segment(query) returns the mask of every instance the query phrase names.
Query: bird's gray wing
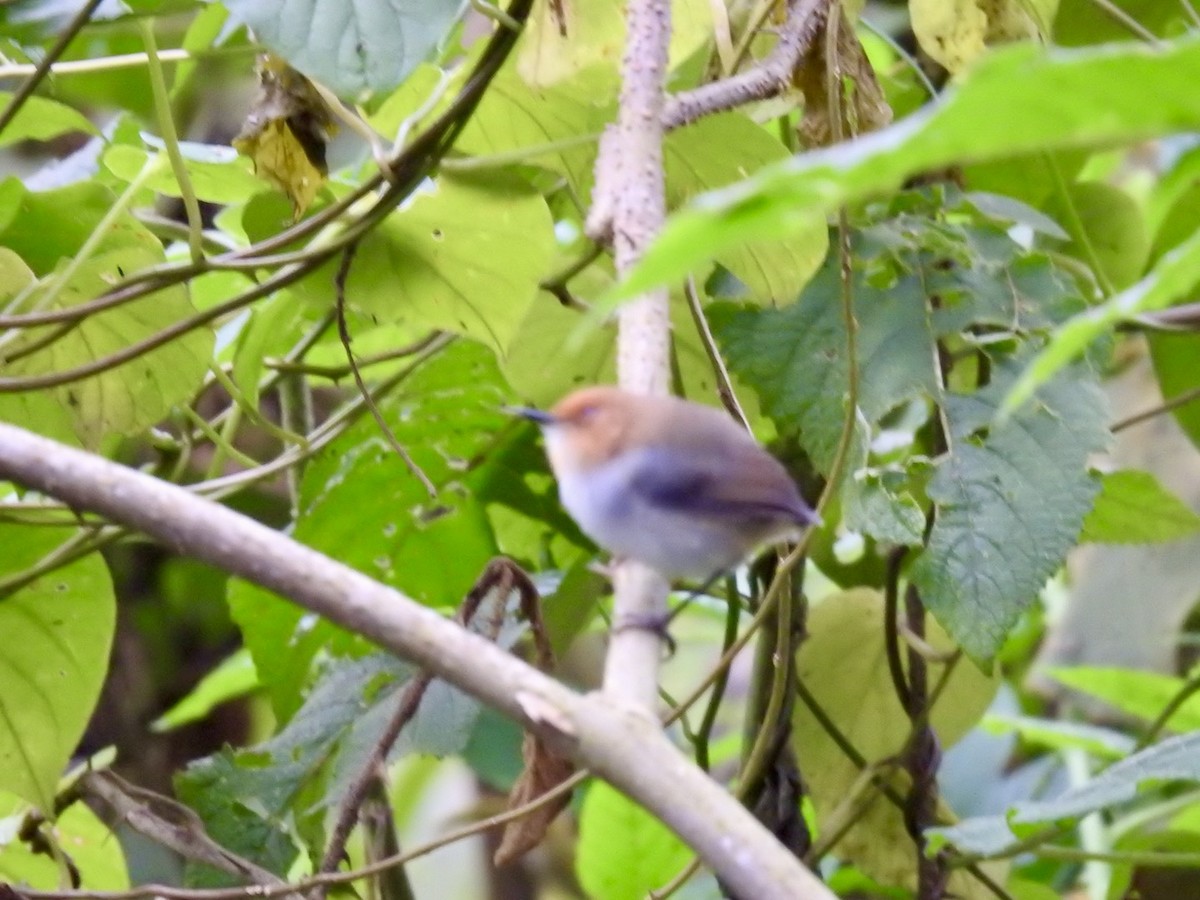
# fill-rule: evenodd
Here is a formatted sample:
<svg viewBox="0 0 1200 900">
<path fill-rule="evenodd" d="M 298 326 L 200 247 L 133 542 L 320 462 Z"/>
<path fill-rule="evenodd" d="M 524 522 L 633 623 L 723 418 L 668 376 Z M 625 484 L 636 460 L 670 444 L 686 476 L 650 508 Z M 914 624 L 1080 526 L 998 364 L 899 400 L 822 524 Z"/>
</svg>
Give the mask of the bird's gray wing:
<svg viewBox="0 0 1200 900">
<path fill-rule="evenodd" d="M 637 496 L 662 507 L 703 517 L 730 517 L 746 521 L 784 520 L 805 523 L 812 521 L 812 515 L 782 465 L 752 445 L 744 449 L 735 446 L 705 455 L 653 447 L 641 450 L 637 465 L 633 466 L 629 487 Z"/>
</svg>

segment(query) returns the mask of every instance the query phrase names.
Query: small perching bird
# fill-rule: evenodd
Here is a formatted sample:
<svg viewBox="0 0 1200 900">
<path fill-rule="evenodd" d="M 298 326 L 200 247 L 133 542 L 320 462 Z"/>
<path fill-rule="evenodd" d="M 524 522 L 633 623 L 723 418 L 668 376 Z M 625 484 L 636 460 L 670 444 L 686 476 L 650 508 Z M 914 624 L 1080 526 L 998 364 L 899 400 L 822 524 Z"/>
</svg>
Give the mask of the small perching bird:
<svg viewBox="0 0 1200 900">
<path fill-rule="evenodd" d="M 548 411 L 524 408 L 512 411 L 540 424 L 563 505 L 590 538 L 617 557 L 639 560 L 666 576 L 710 578 L 737 565 L 755 549 L 794 534 L 817 521 L 783 466 L 724 412 L 673 397 L 641 395 L 610 387 L 590 387 L 573 392 Z"/>
</svg>

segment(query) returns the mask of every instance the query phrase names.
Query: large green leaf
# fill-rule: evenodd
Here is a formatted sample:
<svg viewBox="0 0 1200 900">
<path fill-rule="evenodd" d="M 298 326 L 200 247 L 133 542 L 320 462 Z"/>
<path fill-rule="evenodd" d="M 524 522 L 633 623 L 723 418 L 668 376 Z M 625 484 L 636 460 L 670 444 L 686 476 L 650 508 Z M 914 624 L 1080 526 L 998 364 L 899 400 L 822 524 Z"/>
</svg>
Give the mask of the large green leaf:
<svg viewBox="0 0 1200 900">
<path fill-rule="evenodd" d="M 47 815 L 52 815 L 57 782 L 76 746 L 93 711 L 105 676 L 115 624 L 115 598 L 106 565 L 96 553 L 45 574 L 6 596 L 0 596 L 0 634 L 4 634 L 4 651 L 0 655 L 0 790 L 8 790 L 33 804 Z M 0 524 L 1 574 L 9 577 L 23 572 L 59 548 L 66 535 L 52 530 Z"/>
<path fill-rule="evenodd" d="M 42 829 L 49 829 L 52 839 L 68 858 L 82 888 L 93 891 L 118 891 L 128 889 L 130 883 L 121 842 L 84 802 L 75 802 Z M 34 849 L 32 841 L 27 842 L 17 836 L 17 829 L 29 811 L 23 804 L 15 804 L 17 808 L 11 817 L 0 818 L 0 878 L 12 883 L 50 891 L 61 888 L 62 868 L 50 853 Z M 0 809 L 7 809 L 11 797 L 0 792 Z"/>
<path fill-rule="evenodd" d="M 70 132 L 82 132 L 86 134 L 97 134 L 97 130 L 87 118 L 73 108 L 44 97 L 32 96 L 27 98 L 14 118 L 0 134 L 0 147 L 27 140 L 45 141 Z M 0 108 L 6 107 L 12 99 L 12 92 L 0 91 Z"/>
<path fill-rule="evenodd" d="M 437 48 L 464 6 L 462 0 L 357 0 L 353 4 L 337 0 L 297 0 L 284 4 L 268 0 L 226 0 L 232 18 L 252 28 L 258 40 L 306 74 L 340 94 L 352 97 L 368 90 L 387 90 L 401 83 L 408 73 Z"/>
<path fill-rule="evenodd" d="M 1005 816 L 991 816 L 967 820 L 953 827 L 932 829 L 929 833 L 936 838 L 933 849 L 948 842 L 966 852 L 997 853 L 1017 842 L 1018 838 L 1035 830 L 1035 826 L 1076 820 L 1092 812 L 1125 803 L 1135 799 L 1142 785 L 1177 780 L 1200 783 L 1200 732 L 1193 732 L 1160 742 L 1120 761 L 1090 780 L 1065 792 L 1053 800 L 1042 801 L 1030 800 L 1014 804 Z"/>
<path fill-rule="evenodd" d="M 927 492 L 937 506 L 937 517 L 926 548 L 909 573 L 926 606 L 975 661 L 983 663 L 992 658 L 1023 611 L 1032 604 L 1047 578 L 1059 567 L 1076 538 L 1099 488 L 1086 469 L 1089 455 L 1104 449 L 1108 441 L 1108 409 L 1094 376 L 1083 368 L 1063 373 L 1044 386 L 1034 402 L 1000 423 L 995 421 L 999 403 L 1009 389 L 1019 364 L 1010 359 L 997 362 L 990 385 L 970 395 L 952 394 L 945 399 L 949 452 L 939 459 Z"/>
<path fill-rule="evenodd" d="M 746 116 L 734 112 L 708 117 L 668 134 L 663 147 L 667 198 L 670 209 L 680 207 L 703 191 L 726 186 L 771 163 L 788 158 L 789 152 L 779 139 Z M 815 209 L 809 216 L 807 224 L 785 239 L 760 241 L 744 246 L 732 247 L 716 255 L 716 260 L 736 276 L 760 302 L 776 304 L 790 301 L 813 275 L 824 260 L 828 246 L 828 231 L 823 213 Z"/>
<path fill-rule="evenodd" d="M 253 163 L 230 147 L 186 142 L 179 143 L 186 172 L 195 196 L 201 201 L 224 204 L 243 202 L 262 190 L 263 184 L 253 173 Z M 138 177 L 150 159 L 150 152 L 142 148 L 123 144 L 115 144 L 106 151 L 102 160 L 105 167 L 122 181 L 129 182 Z M 145 182 L 145 187 L 167 196 L 180 197 L 182 192 L 173 169 L 168 165 L 161 165 Z"/>
<path fill-rule="evenodd" d="M 508 69 L 496 77 L 455 144 L 455 150 L 474 155 L 513 154 L 539 147 L 547 148 L 523 158 L 523 162 L 545 166 L 566 176 L 581 200 L 589 195 L 598 138 L 604 127 L 613 117 L 617 84 L 613 71 L 606 67 L 597 67 L 577 73 L 570 79 L 548 87 L 529 86 Z"/>
<path fill-rule="evenodd" d="M 212 331 L 199 327 L 125 363 L 53 389 L 52 395 L 67 412 L 76 435 L 87 446 L 98 446 L 107 436 L 132 434 L 161 420 L 174 405 L 191 398 L 201 383 L 212 350 Z M 109 357 L 156 335 L 194 312 L 184 285 L 159 290 L 154 296 L 85 316 L 78 325 L 38 348 L 60 330 L 57 324 L 28 329 L 0 351 L 0 356 L 27 354 L 5 366 L 5 375 L 16 378 L 61 372 Z M 57 291 L 49 309 L 68 309 L 91 300 L 133 273 L 163 260 L 162 248 L 148 233 L 133 232 L 134 241 L 96 255 L 69 272 L 66 260 L 29 295 L 34 308 L 52 289 Z M 42 421 L 17 418 L 16 423 L 40 431 Z M 35 399 L 46 391 L 34 388 Z"/>
<path fill-rule="evenodd" d="M 367 235 L 360 244 L 347 283 L 347 301 L 382 322 L 414 322 L 474 337 L 501 352 L 509 346 L 548 269 L 554 247 L 553 223 L 543 197 L 514 181 L 488 182 L 443 176 Z M 320 285 L 328 292 L 329 280 Z"/>
<path fill-rule="evenodd" d="M 504 392 L 491 354 L 479 345 L 460 340 L 416 372 L 397 393 L 379 403 L 379 410 L 396 436 L 438 490 L 437 498 L 431 497 L 381 435 L 375 421 L 368 415 L 311 460 L 301 485 L 301 511 L 293 536 L 428 605 L 455 609 L 497 549 L 481 502 L 463 487 L 470 466 L 483 462 L 506 418 L 499 408 L 514 399 Z M 230 592 L 231 607 L 280 718 L 288 719 L 298 706 L 311 661 L 320 652 L 338 655 L 363 652 L 363 643 L 323 620 L 315 620 L 298 608 L 255 586 L 235 581 Z"/>
<path fill-rule="evenodd" d="M 692 852 L 663 823 L 607 783 L 595 782 L 588 789 L 580 814 L 576 873 L 588 896 L 597 900 L 636 900 L 667 884 L 688 862 Z"/>
<path fill-rule="evenodd" d="M 845 420 L 848 363 L 839 261 L 832 255 L 795 303 L 781 309 L 736 309 L 724 304 L 712 306 L 712 326 L 731 369 L 757 393 L 765 412 L 786 429 L 798 429 L 803 445 L 820 471 L 829 472 Z M 926 296 L 919 275 L 909 271 L 888 282 L 871 282 L 859 270 L 853 286 L 855 310 L 858 326 L 859 410 L 867 423 L 873 424 L 900 403 L 916 396 L 938 396 L 933 337 L 926 309 Z"/>
<path fill-rule="evenodd" d="M 1122 712 L 1149 722 L 1158 718 L 1167 708 L 1187 691 L 1188 683 L 1186 679 L 1157 672 L 1097 666 L 1054 667 L 1048 671 L 1049 675 L 1067 687 L 1094 697 Z M 1200 730 L 1200 697 L 1192 695 L 1178 706 L 1166 725 L 1173 730 L 1182 732 Z"/>
<path fill-rule="evenodd" d="M 1200 78 L 1200 39 L 1189 37 L 1154 48 L 1126 45 L 1071 51 L 1018 45 L 992 52 L 936 105 L 875 134 L 772 166 L 739 185 L 701 197 L 672 220 L 615 297 L 632 297 L 655 284 L 676 280 L 730 248 L 756 239 L 778 238 L 808 227 L 813 212 L 824 212 L 869 195 L 894 190 L 909 176 L 949 165 L 1000 158 L 1027 152 L 1073 148 L 1140 139 L 1197 128 L 1200 115 L 1191 86 Z"/>
<path fill-rule="evenodd" d="M 82 181 L 55 190 L 29 191 L 16 177 L 4 181 L 0 194 L 12 203 L 11 211 L 5 203 L 5 211 L 12 215 L 0 215 L 0 244 L 15 252 L 40 277 L 51 273 L 62 259 L 74 257 L 110 211 L 116 198 L 108 188 L 96 181 Z M 131 243 L 152 244 L 144 241 L 145 231 L 132 216 L 119 216 L 110 230 L 100 236 L 97 253 L 124 247 Z"/>
<path fill-rule="evenodd" d="M 1148 340 L 1155 372 L 1163 397 L 1168 399 L 1178 397 L 1189 391 L 1200 388 L 1200 367 L 1196 366 L 1197 355 L 1200 351 L 1200 344 L 1193 332 L 1165 332 L 1149 334 Z M 1182 404 L 1172 411 L 1173 417 L 1193 444 L 1200 446 L 1200 400 Z"/>
<path fill-rule="evenodd" d="M 1044 383 L 1056 372 L 1084 353 L 1091 343 L 1120 323 L 1135 318 L 1138 314 L 1161 309 L 1179 300 L 1200 283 L 1200 230 L 1159 260 L 1149 274 L 1136 283 L 1100 305 L 1078 314 L 1055 331 L 1049 343 L 1029 364 L 1004 401 L 1002 410 L 1006 415 L 1028 400 L 1038 386 Z"/>
<path fill-rule="evenodd" d="M 225 846 L 283 875 L 296 851 L 288 840 L 289 823 L 295 821 L 303 833 L 319 833 L 321 821 L 338 810 L 348 788 L 359 777 L 394 715 L 413 674 L 412 668 L 387 654 L 379 653 L 364 658 L 334 662 L 323 674 L 295 716 L 278 734 L 259 746 L 235 751 L 229 749 L 190 765 L 176 782 L 180 795 L 202 815 L 212 836 Z M 428 686 L 417 709 L 391 748 L 390 760 L 414 752 L 441 756 L 465 749 L 479 706 L 477 702 L 438 680 Z"/>
<path fill-rule="evenodd" d="M 1195 535 L 1200 529 L 1200 517 L 1180 499 L 1169 491 L 1151 473 L 1137 470 L 1121 470 L 1102 475 L 1100 492 L 1094 507 L 1084 522 L 1081 541 L 1104 543 L 1150 543 L 1176 540 Z"/>
<path fill-rule="evenodd" d="M 626 34 L 623 3 L 618 0 L 595 0 L 591 2 L 562 4 L 548 0 L 535 3 L 517 52 L 516 61 L 520 76 L 532 85 L 551 85 L 566 79 L 587 68 L 598 65 L 613 66 L 624 50 Z M 673 66 L 691 54 L 711 38 L 713 26 L 711 8 L 705 0 L 674 0 L 671 4 L 670 61 Z"/>
<path fill-rule="evenodd" d="M 871 765 L 882 765 L 904 751 L 913 727 L 892 685 L 884 643 L 884 600 L 878 591 L 859 588 L 826 597 L 811 610 L 807 624 L 808 636 L 797 654 L 797 675 L 823 711 L 830 716 L 841 733 Z M 804 767 L 806 781 L 821 826 L 836 821 L 834 811 L 862 779 L 862 773 L 806 705 L 798 703 L 793 719 L 793 746 Z M 839 843 L 839 855 L 889 885 L 907 882 L 914 852 L 906 835 L 903 814 L 886 802 L 876 802 L 865 819 L 859 819 Z M 972 666 L 960 665 L 953 670 L 931 713 L 931 723 L 943 748 L 956 742 L 979 720 L 994 696 L 1000 681 Z M 948 650 L 953 643 L 935 622 L 929 621 L 927 641 L 938 650 Z M 944 668 L 935 664 L 930 671 L 930 682 L 940 679 Z"/>
</svg>

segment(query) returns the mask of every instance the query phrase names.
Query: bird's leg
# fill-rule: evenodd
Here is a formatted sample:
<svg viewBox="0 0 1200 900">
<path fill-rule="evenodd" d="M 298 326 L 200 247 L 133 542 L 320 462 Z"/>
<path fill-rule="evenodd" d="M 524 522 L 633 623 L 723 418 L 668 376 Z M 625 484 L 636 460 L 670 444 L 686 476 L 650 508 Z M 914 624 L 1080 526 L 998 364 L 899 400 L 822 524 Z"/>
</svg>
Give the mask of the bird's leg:
<svg viewBox="0 0 1200 900">
<path fill-rule="evenodd" d="M 635 616 L 624 616 L 621 621 L 614 622 L 612 631 L 618 632 L 630 629 L 642 629 L 652 631 L 666 644 L 668 659 L 676 652 L 677 644 L 669 632 L 669 626 L 674 620 L 696 597 L 706 593 L 716 581 L 724 575 L 726 570 L 717 571 L 707 578 L 701 585 L 690 592 L 674 609 L 659 615 Z"/>
</svg>

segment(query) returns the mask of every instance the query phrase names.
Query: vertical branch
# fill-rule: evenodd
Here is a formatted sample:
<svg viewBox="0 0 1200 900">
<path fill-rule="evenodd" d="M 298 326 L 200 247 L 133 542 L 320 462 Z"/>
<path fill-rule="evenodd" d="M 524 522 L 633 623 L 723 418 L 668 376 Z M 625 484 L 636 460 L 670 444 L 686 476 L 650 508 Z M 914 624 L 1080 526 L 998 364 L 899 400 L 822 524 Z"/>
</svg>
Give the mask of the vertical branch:
<svg viewBox="0 0 1200 900">
<path fill-rule="evenodd" d="M 926 661 L 917 647 L 911 644 L 908 650 L 908 675 L 906 711 L 914 727 L 912 740 L 906 755 L 905 764 L 912 781 L 904 810 L 906 826 L 917 846 L 918 900 L 939 900 L 945 896 L 949 873 L 942 853 L 931 857 L 926 854 L 925 829 L 937 823 L 938 790 L 936 780 L 941 758 L 939 742 L 929 722 L 928 711 L 930 702 Z M 905 616 L 908 630 L 915 638 L 924 639 L 925 610 L 915 586 L 909 585 L 905 594 Z"/>
<path fill-rule="evenodd" d="M 591 235 L 611 238 L 618 276 L 631 270 L 660 229 L 666 215 L 662 149 L 670 18 L 670 0 L 630 0 L 627 9 L 627 43 L 622 68 L 622 85 L 617 122 L 604 134 L 596 164 L 596 186 L 588 228 Z M 625 561 L 614 573 L 615 627 L 606 661 L 605 691 L 649 711 L 656 706 L 661 637 L 644 628 L 622 628 L 623 624 L 653 621 L 664 614 L 668 585 L 659 574 L 641 564 Z M 619 382 L 624 388 L 641 393 L 667 393 L 670 382 L 669 292 L 662 288 L 644 294 L 620 312 L 617 363 Z"/>
</svg>

